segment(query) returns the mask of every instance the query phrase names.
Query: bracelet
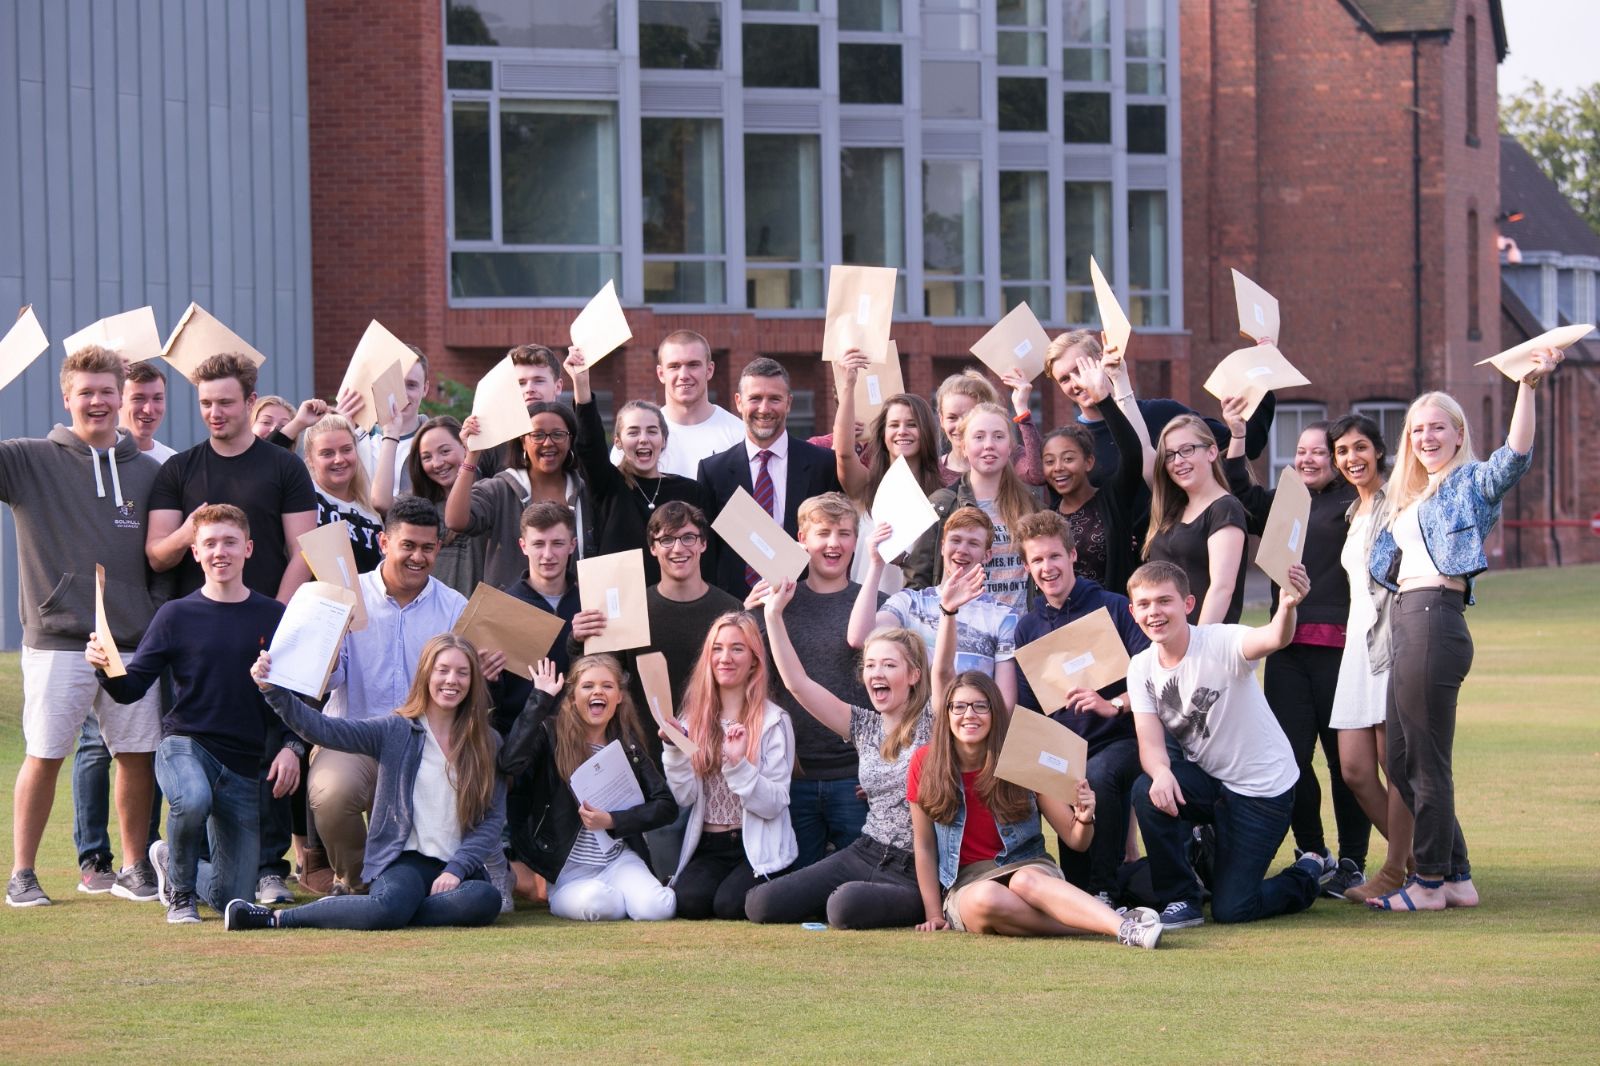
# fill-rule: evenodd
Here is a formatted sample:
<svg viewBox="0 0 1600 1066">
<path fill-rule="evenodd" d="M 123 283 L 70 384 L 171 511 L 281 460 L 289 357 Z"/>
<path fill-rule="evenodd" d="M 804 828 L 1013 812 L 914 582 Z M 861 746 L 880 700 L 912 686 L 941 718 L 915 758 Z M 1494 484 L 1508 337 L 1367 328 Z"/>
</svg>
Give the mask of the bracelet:
<svg viewBox="0 0 1600 1066">
<path fill-rule="evenodd" d="M 397 444 L 399 443 L 400 437 L 385 435 L 381 437 L 381 441 L 386 442 L 393 442 Z"/>
<path fill-rule="evenodd" d="M 1084 825 L 1095 825 L 1095 818 L 1092 814 L 1088 819 L 1083 819 L 1075 814 L 1074 819 L 1077 824 Z"/>
<path fill-rule="evenodd" d="M 1113 396 L 1114 401 L 1120 404 L 1120 403 L 1125 402 L 1134 398 L 1134 393 L 1131 392 L 1121 396 Z"/>
<path fill-rule="evenodd" d="M 1246 434 L 1232 434 L 1230 430 L 1230 439 L 1237 440 L 1243 440 L 1246 438 Z"/>
<path fill-rule="evenodd" d="M 1026 411 L 1013 417 L 1013 422 L 1020 425 L 1028 423 L 1031 419 L 1031 411 Z"/>
<path fill-rule="evenodd" d="M 1520 379 L 1520 383 L 1527 386 L 1530 390 L 1536 390 L 1542 378 L 1534 377 L 1531 374 Z"/>
<path fill-rule="evenodd" d="M 939 605 L 939 610 L 944 616 L 953 618 L 958 616 L 958 610 L 947 610 L 941 602 Z"/>
<path fill-rule="evenodd" d="M 475 477 L 480 474 L 480 470 L 476 464 L 469 464 L 463 463 L 458 469 L 458 473 L 462 471 L 470 471 Z"/>
</svg>

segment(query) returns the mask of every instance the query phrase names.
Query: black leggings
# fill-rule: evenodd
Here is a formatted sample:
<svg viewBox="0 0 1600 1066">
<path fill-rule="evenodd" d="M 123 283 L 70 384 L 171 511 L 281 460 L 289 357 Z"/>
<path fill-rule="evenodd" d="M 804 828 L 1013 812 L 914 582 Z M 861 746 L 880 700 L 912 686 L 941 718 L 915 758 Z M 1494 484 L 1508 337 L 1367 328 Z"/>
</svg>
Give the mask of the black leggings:
<svg viewBox="0 0 1600 1066">
<path fill-rule="evenodd" d="M 782 871 L 769 876 L 755 874 L 745 853 L 742 830 L 702 833 L 692 856 L 672 882 L 677 900 L 676 918 L 698 920 L 713 918 L 724 920 L 742 920 L 746 917 L 745 898 L 751 889 L 782 875 Z"/>
<path fill-rule="evenodd" d="M 911 852 L 861 836 L 854 843 L 812 865 L 750 890 L 745 902 L 748 919 L 758 923 L 797 923 L 824 917 L 835 929 L 865 929 L 914 926 L 925 917 Z"/>
</svg>

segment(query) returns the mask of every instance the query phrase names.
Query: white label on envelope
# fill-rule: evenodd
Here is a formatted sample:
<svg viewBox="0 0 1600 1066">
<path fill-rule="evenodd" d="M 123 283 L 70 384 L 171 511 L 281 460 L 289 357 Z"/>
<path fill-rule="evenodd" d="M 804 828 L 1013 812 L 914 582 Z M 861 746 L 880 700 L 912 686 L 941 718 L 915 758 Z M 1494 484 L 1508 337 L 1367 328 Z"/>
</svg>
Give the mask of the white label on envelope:
<svg viewBox="0 0 1600 1066">
<path fill-rule="evenodd" d="M 1031 351 L 1031 340 L 1025 339 L 1015 346 L 1014 351 L 1015 356 L 1020 359 L 1026 357 Z"/>
<path fill-rule="evenodd" d="M 1071 675 L 1076 674 L 1094 664 L 1095 660 L 1093 652 L 1087 652 L 1072 659 L 1064 661 L 1061 666 L 1064 674 Z"/>
<path fill-rule="evenodd" d="M 750 535 L 751 543 L 770 560 L 775 558 L 776 552 L 766 541 L 753 531 Z"/>
<path fill-rule="evenodd" d="M 339 557 L 336 561 L 340 573 L 342 585 L 347 588 L 354 588 L 356 583 L 352 580 L 345 558 Z"/>
<path fill-rule="evenodd" d="M 1298 550 L 1298 547 L 1302 530 L 1302 522 L 1297 518 L 1293 523 L 1287 539 L 1287 547 L 1291 552 Z"/>
<path fill-rule="evenodd" d="M 1263 306 L 1257 303 L 1253 305 L 1254 316 L 1258 324 L 1264 326 L 1265 324 L 1265 316 Z"/>
<path fill-rule="evenodd" d="M 621 617 L 620 588 L 607 588 L 606 593 L 606 610 L 608 619 L 615 619 Z"/>
<path fill-rule="evenodd" d="M 868 375 L 866 379 L 866 387 L 869 403 L 875 406 L 881 406 L 883 402 L 880 381 L 878 375 Z"/>
<path fill-rule="evenodd" d="M 660 715 L 660 711 L 659 696 L 651 695 L 647 697 L 652 710 L 656 715 Z"/>
<path fill-rule="evenodd" d="M 1066 759 L 1049 752 L 1041 751 L 1038 757 L 1039 764 L 1057 772 L 1064 774 L 1068 773 L 1068 763 Z"/>
<path fill-rule="evenodd" d="M 869 324 L 872 311 L 872 300 L 870 295 L 864 294 L 859 296 L 856 318 L 858 325 L 865 326 Z"/>
<path fill-rule="evenodd" d="M 1245 375 L 1247 378 L 1254 379 L 1267 376 L 1273 373 L 1273 368 L 1266 366 L 1257 366 L 1247 371 Z"/>
</svg>

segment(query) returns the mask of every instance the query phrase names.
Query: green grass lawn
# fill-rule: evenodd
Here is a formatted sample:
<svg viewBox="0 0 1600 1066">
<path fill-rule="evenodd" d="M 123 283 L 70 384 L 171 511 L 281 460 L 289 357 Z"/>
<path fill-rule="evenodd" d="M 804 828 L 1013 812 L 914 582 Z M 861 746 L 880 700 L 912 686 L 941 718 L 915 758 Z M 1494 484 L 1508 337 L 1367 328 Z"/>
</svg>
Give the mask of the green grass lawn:
<svg viewBox="0 0 1600 1066">
<path fill-rule="evenodd" d="M 1154 954 L 1094 941 L 1021 941 L 916 932 L 840 933 L 722 923 L 575 925 L 526 908 L 488 930 L 361 933 L 226 934 L 213 916 L 200 926 L 166 927 L 160 907 L 76 894 L 67 773 L 37 868 L 56 906 L 0 914 L 0 1061 L 106 1059 L 110 1056 L 215 1061 L 531 1060 L 739 1060 L 1205 1062 L 1303 1061 L 1595 1061 L 1600 1002 L 1600 893 L 1596 892 L 1600 830 L 1600 566 L 1486 577 L 1469 617 L 1478 649 L 1456 736 L 1457 797 L 1484 903 L 1478 910 L 1390 918 L 1324 899 L 1307 913 L 1244 927 L 1207 926 L 1171 934 Z M 17 658 L 0 656 L 0 780 L 13 781 L 21 753 Z M 10 788 L 0 800 L 0 826 L 10 832 Z"/>
</svg>

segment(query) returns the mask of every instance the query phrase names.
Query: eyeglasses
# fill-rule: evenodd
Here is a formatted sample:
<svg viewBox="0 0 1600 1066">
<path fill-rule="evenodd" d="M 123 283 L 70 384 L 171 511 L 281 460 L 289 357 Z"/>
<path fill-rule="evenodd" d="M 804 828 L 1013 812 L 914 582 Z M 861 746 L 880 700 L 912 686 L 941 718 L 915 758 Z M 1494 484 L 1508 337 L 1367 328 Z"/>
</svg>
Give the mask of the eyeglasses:
<svg viewBox="0 0 1600 1066">
<path fill-rule="evenodd" d="M 1199 451 L 1213 445 L 1198 443 L 1189 443 L 1172 449 L 1167 452 L 1165 458 L 1165 463 L 1170 466 L 1174 461 L 1179 459 L 1188 460 Z"/>
<path fill-rule="evenodd" d="M 691 532 L 679 535 L 663 535 L 656 538 L 655 543 L 662 548 L 670 549 L 680 544 L 684 547 L 692 549 L 702 543 L 703 539 L 702 535 L 696 532 Z"/>
<path fill-rule="evenodd" d="M 533 430 L 528 435 L 530 439 L 539 444 L 550 442 L 561 444 L 569 440 L 571 434 L 564 430 L 551 431 L 539 430 Z"/>
<path fill-rule="evenodd" d="M 985 701 L 954 701 L 949 704 L 949 713 L 955 717 L 963 717 L 970 712 L 980 717 L 988 717 L 991 713 L 991 708 L 989 703 Z"/>
</svg>

